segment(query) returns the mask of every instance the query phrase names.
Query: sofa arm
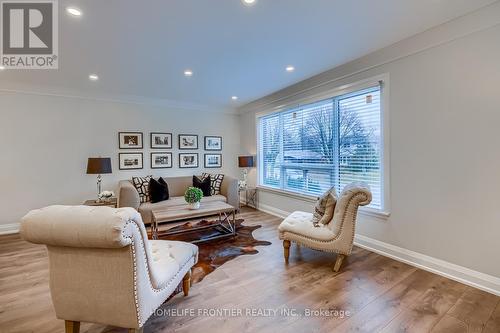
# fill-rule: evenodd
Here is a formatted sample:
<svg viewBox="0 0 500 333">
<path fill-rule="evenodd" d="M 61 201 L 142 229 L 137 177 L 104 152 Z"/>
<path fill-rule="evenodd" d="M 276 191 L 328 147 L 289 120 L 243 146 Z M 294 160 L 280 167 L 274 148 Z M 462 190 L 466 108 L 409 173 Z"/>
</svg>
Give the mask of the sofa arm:
<svg viewBox="0 0 500 333">
<path fill-rule="evenodd" d="M 240 209 L 240 203 L 239 188 L 238 179 L 225 175 L 221 185 L 221 194 L 225 196 L 228 204 L 234 207 L 238 210 Z"/>
<path fill-rule="evenodd" d="M 119 181 L 118 207 L 131 207 L 137 210 L 140 205 L 140 199 L 139 194 L 136 189 L 130 181 L 126 180 Z"/>
</svg>

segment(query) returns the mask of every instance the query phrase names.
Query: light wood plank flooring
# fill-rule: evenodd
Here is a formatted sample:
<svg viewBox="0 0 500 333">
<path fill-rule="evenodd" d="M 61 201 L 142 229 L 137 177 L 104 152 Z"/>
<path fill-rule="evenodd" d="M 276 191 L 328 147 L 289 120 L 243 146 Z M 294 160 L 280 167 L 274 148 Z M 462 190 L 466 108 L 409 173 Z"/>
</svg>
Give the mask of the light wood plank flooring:
<svg viewBox="0 0 500 333">
<path fill-rule="evenodd" d="M 187 299 L 178 294 L 147 322 L 145 332 L 320 332 L 500 332 L 500 298 L 490 294 L 356 247 L 352 255 L 348 257 L 339 273 L 331 272 L 336 255 L 318 252 L 292 245 L 289 266 L 284 265 L 282 245 L 277 236 L 277 226 L 281 220 L 273 216 L 250 209 L 244 209 L 241 215 L 246 224 L 262 224 L 263 228 L 254 231 L 255 238 L 272 241 L 273 245 L 258 247 L 259 255 L 241 256 L 225 264 L 193 287 Z M 51 303 L 48 285 L 48 263 L 45 247 L 30 244 L 21 240 L 18 235 L 0 236 L 0 332 L 52 332 L 63 332 L 64 322 L 56 319 Z M 84 323 L 80 332 L 127 332 L 122 329 L 94 324 Z M 233 313 L 220 316 L 212 316 L 217 309 L 233 309 Z M 324 311 L 303 316 L 307 309 Z M 177 310 L 176 316 L 169 316 L 168 311 Z M 260 311 L 251 316 L 247 316 L 247 311 Z"/>
</svg>

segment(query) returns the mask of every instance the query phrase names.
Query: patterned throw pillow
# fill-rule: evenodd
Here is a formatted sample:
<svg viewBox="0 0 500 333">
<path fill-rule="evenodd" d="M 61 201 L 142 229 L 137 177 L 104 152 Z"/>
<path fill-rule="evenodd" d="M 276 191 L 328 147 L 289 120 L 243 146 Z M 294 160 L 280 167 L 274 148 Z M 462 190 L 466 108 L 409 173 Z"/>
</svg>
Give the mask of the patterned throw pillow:
<svg viewBox="0 0 500 333">
<path fill-rule="evenodd" d="M 316 203 L 313 215 L 313 219 L 312 221 L 315 227 L 319 227 L 321 223 L 325 225 L 329 223 L 333 217 L 334 212 L 337 200 L 337 195 L 334 187 L 332 187 L 320 197 L 318 199 Z"/>
<path fill-rule="evenodd" d="M 215 195 L 220 194 L 220 190 L 221 186 L 224 176 L 223 174 L 214 174 L 202 173 L 202 180 L 207 178 L 210 177 L 211 181 L 211 195 Z"/>
<path fill-rule="evenodd" d="M 139 194 L 140 200 L 141 203 L 150 202 L 149 183 L 152 177 L 152 175 L 148 175 L 150 176 L 142 177 L 134 177 L 132 178 L 132 182 Z"/>
</svg>

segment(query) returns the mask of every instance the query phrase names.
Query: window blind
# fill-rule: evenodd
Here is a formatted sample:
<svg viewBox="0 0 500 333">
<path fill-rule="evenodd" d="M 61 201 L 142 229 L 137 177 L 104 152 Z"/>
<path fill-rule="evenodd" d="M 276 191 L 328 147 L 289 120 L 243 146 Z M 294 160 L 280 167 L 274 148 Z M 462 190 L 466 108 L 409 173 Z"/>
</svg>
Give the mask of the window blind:
<svg viewBox="0 0 500 333">
<path fill-rule="evenodd" d="M 259 169 L 259 179 L 261 185 L 303 194 L 316 195 L 321 194 L 333 186 L 339 191 L 346 185 L 352 182 L 364 182 L 371 186 L 373 198 L 370 208 L 382 209 L 381 135 L 380 86 L 370 88 L 288 109 L 259 118 L 259 154 L 260 158 Z"/>
</svg>

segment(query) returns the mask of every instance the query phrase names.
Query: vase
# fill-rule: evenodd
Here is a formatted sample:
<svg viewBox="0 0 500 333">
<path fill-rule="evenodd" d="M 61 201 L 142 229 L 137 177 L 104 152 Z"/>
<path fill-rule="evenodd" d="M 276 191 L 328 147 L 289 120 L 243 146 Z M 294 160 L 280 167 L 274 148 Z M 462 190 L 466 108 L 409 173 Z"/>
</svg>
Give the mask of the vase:
<svg viewBox="0 0 500 333">
<path fill-rule="evenodd" d="M 189 206 L 189 208 L 195 210 L 200 208 L 200 202 L 193 202 L 195 203 L 190 203 Z"/>
</svg>

